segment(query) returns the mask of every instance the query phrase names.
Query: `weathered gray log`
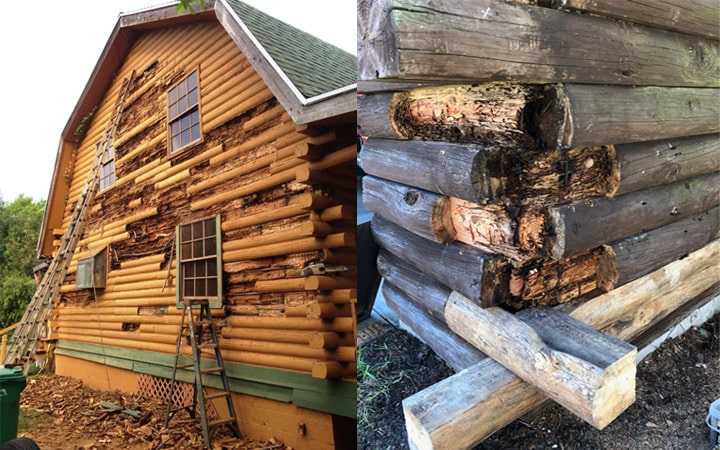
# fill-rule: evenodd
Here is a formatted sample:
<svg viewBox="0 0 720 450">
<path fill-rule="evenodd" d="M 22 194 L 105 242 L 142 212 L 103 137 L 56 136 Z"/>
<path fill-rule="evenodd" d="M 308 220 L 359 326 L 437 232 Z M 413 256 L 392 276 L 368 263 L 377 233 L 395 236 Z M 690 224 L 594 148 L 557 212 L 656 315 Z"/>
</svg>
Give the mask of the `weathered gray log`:
<svg viewBox="0 0 720 450">
<path fill-rule="evenodd" d="M 682 220 L 614 242 L 610 244 L 616 261 L 617 273 L 617 285 L 621 285 L 641 277 L 683 256 L 700 248 L 720 236 L 720 207 L 715 207 L 709 211 L 693 215 Z"/>
<path fill-rule="evenodd" d="M 457 449 L 470 448 L 511 422 L 543 403 L 547 399 L 539 390 L 524 382 L 490 358 L 486 358 L 456 374 L 404 400 L 403 406 L 411 449 Z M 624 317 L 645 313 L 643 305 L 649 302 L 662 302 L 666 307 L 648 309 L 652 324 L 660 321 L 674 309 L 698 296 L 717 283 L 715 271 L 717 261 L 720 256 L 720 242 L 716 240 L 685 258 L 669 264 L 650 274 L 588 301 L 569 314 L 573 317 L 600 329 L 607 327 Z M 639 332 L 631 327 L 625 331 L 631 336 L 636 336 Z M 682 288 L 678 287 L 678 280 L 683 280 Z"/>
<path fill-rule="evenodd" d="M 720 9 L 716 0 L 632 0 L 539 0 L 538 5 L 547 6 L 600 15 L 642 24 L 649 26 L 695 35 L 712 39 L 720 39 Z"/>
<path fill-rule="evenodd" d="M 431 273 L 436 280 L 481 304 L 489 306 L 499 304 L 508 294 L 510 266 L 503 257 L 480 252 L 473 248 L 455 243 L 439 244 L 418 236 L 376 215 L 373 220 L 371 226 L 375 240 L 381 247 L 413 265 L 424 273 Z"/>
<path fill-rule="evenodd" d="M 437 321 L 445 323 L 444 315 L 445 303 L 451 292 L 451 289 L 407 263 L 385 250 L 381 250 L 377 260 L 378 270 L 386 283 L 388 282 L 400 290 Z"/>
<path fill-rule="evenodd" d="M 619 175 L 616 189 L 610 193 L 612 196 L 673 182 L 701 175 L 720 171 L 720 137 L 716 134 L 708 134 L 681 138 L 616 145 L 615 149 L 617 157 L 617 171 Z"/>
<path fill-rule="evenodd" d="M 364 176 L 363 181 L 363 204 L 370 211 L 381 216 L 426 239 L 441 243 L 446 243 L 454 240 L 454 235 L 451 224 L 444 221 L 450 218 L 445 212 L 446 197 L 424 190 L 392 182 L 371 176 Z"/>
<path fill-rule="evenodd" d="M 565 81 L 580 83 L 673 86 L 718 86 L 718 46 L 716 41 L 585 15 L 570 15 L 564 12 L 533 6 L 485 0 L 359 0 L 358 5 L 358 77 L 364 80 L 376 79 L 468 81 L 507 80 L 550 83 Z"/>
<path fill-rule="evenodd" d="M 715 133 L 720 132 L 720 103 L 718 99 L 720 92 L 716 89 L 611 86 L 566 84 L 547 91 L 543 106 L 537 119 L 537 127 L 543 141 L 548 148 L 567 148 L 646 141 Z"/>
<path fill-rule="evenodd" d="M 505 149 L 497 147 L 482 147 L 469 144 L 465 145 L 427 141 L 388 140 L 371 137 L 365 142 L 359 156 L 362 169 L 368 174 L 410 186 L 445 195 L 483 203 L 492 202 L 500 195 L 493 183 L 499 185 L 502 175 L 500 164 Z"/>
<path fill-rule="evenodd" d="M 444 360 L 446 364 L 454 370 L 459 371 L 472 365 L 485 356 L 482 352 L 451 331 L 443 324 L 429 315 L 400 290 L 386 281 L 383 285 L 383 294 L 388 305 L 397 315 L 400 320 L 405 324 L 425 343 L 429 343 L 432 350 Z"/>
<path fill-rule="evenodd" d="M 550 225 L 555 240 L 550 244 L 552 257 L 561 259 L 585 250 L 662 226 L 711 209 L 720 205 L 720 180 L 718 172 L 666 185 L 638 191 L 612 198 L 602 198 L 555 206 L 548 208 Z"/>
</svg>

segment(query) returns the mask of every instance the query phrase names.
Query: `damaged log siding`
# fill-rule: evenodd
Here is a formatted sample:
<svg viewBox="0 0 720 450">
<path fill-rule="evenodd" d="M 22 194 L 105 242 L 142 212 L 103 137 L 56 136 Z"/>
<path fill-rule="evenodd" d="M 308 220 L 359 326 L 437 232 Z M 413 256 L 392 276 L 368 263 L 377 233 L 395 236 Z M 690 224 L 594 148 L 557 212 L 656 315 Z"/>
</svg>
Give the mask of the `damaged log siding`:
<svg viewBox="0 0 720 450">
<path fill-rule="evenodd" d="M 306 372 L 321 377 L 342 377 L 354 374 L 355 344 L 352 304 L 355 298 L 355 275 L 352 271 L 324 276 L 304 276 L 299 269 L 307 261 L 354 265 L 354 212 L 354 193 L 355 137 L 354 122 L 323 127 L 297 127 L 222 27 L 214 22 L 148 31 L 137 39 L 77 148 L 63 226 L 68 226 L 70 215 L 82 189 L 98 142 L 110 115 L 123 78 L 135 74 L 115 141 L 115 185 L 99 193 L 62 290 L 61 304 L 56 310 L 56 333 L 60 339 L 174 353 L 180 316 L 175 307 L 176 270 L 173 239 L 176 225 L 222 215 L 224 308 L 214 314 L 222 324 L 220 344 L 226 361 Z M 166 91 L 197 68 L 199 77 L 202 142 L 171 157 L 167 149 Z M 105 290 L 75 290 L 76 260 L 109 245 L 110 270 Z"/>
</svg>

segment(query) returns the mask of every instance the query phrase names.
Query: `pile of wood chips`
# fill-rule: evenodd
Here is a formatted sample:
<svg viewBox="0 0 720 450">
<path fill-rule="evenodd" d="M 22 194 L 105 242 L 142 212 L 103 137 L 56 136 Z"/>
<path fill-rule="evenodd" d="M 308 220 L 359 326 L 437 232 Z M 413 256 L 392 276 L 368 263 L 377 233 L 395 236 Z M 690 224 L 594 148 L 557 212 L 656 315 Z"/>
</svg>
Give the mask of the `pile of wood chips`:
<svg viewBox="0 0 720 450">
<path fill-rule="evenodd" d="M 166 405 L 164 400 L 142 397 L 117 391 L 101 391 L 87 387 L 81 381 L 68 377 L 53 375 L 28 377 L 26 388 L 21 393 L 20 408 L 32 415 L 41 417 L 37 428 L 26 432 L 21 427 L 19 435 L 31 438 L 42 448 L 56 448 L 95 449 L 124 448 L 128 450 L 145 449 L 203 448 L 202 432 L 199 420 L 188 420 L 188 415 L 182 412 L 170 422 L 169 430 L 163 429 Z M 273 439 L 260 442 L 246 438 L 236 439 L 228 429 L 211 430 L 212 449 L 216 450 L 231 449 L 245 450 L 256 449 L 290 450 L 287 446 Z"/>
</svg>

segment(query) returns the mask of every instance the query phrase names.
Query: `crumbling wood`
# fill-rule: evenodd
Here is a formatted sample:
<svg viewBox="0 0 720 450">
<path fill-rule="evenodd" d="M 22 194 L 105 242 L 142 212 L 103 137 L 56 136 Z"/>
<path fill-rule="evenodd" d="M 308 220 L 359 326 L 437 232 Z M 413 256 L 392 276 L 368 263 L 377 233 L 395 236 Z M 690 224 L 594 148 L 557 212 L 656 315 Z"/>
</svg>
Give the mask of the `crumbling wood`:
<svg viewBox="0 0 720 450">
<path fill-rule="evenodd" d="M 524 382 L 489 357 L 474 365 L 404 400 L 403 405 L 410 444 L 414 448 L 458 449 L 471 447 L 519 417 L 543 403 L 547 399 L 539 390 Z M 676 304 L 682 304 L 689 301 L 709 286 L 716 283 L 716 277 L 707 275 L 708 270 L 713 270 L 720 253 L 720 242 L 716 240 L 685 258 L 667 265 L 648 275 L 586 302 L 569 314 L 573 317 L 601 330 L 633 311 L 642 311 L 644 302 L 660 298 L 675 299 Z M 654 324 L 670 311 L 652 310 L 658 315 L 651 320 Z M 693 289 L 677 289 L 677 280 L 688 280 L 685 284 Z M 628 330 L 630 336 L 638 333 Z"/>
<path fill-rule="evenodd" d="M 695 35 L 717 40 L 720 36 L 720 10 L 715 0 L 667 0 L 660 2 L 653 0 L 635 0 L 631 2 L 620 0 L 552 0 L 539 2 L 544 5 L 549 3 L 550 7 L 561 8 L 614 18 L 678 32 Z"/>
<path fill-rule="evenodd" d="M 588 15 L 569 15 L 564 12 L 533 6 L 491 1 L 447 1 L 419 2 L 415 0 L 363 0 L 358 3 L 358 79 L 395 79 L 409 81 L 441 80 L 446 81 L 508 80 L 551 83 L 562 81 L 570 81 L 579 83 L 672 86 L 718 86 L 718 47 L 715 41 L 605 19 Z"/>
<path fill-rule="evenodd" d="M 374 217 L 371 227 L 376 242 L 381 247 L 413 265 L 426 274 L 432 274 L 435 279 L 467 296 L 482 305 L 489 306 L 498 304 L 507 296 L 508 290 L 509 264 L 501 257 L 480 252 L 467 246 L 455 243 L 439 244 L 415 235 L 380 217 Z"/>
<path fill-rule="evenodd" d="M 558 260 L 588 249 L 677 221 L 720 205 L 720 186 L 718 174 L 714 173 L 649 189 L 645 189 L 613 198 L 602 198 L 549 207 L 550 228 L 555 232 L 549 253 Z"/>
<path fill-rule="evenodd" d="M 564 84 L 547 91 L 543 100 L 546 104 L 540 109 L 537 119 L 537 129 L 542 140 L 548 148 L 569 148 L 656 140 L 715 133 L 720 132 L 720 104 L 717 100 L 719 94 L 717 89 L 613 86 Z"/>
<path fill-rule="evenodd" d="M 401 321 L 412 329 L 413 333 L 420 337 L 424 343 L 432 343 L 431 347 L 454 371 L 459 371 L 474 364 L 480 359 L 486 357 L 482 352 L 454 333 L 434 317 L 429 315 L 416 303 L 406 296 L 402 290 L 385 281 L 382 290 L 385 299 L 388 305 L 398 316 Z"/>
<path fill-rule="evenodd" d="M 486 83 L 481 84 L 450 86 L 435 86 L 419 88 L 409 91 L 358 97 L 358 122 L 361 135 L 386 138 L 417 139 L 441 141 L 514 145 L 524 148 L 532 148 L 536 141 L 529 133 L 525 111 L 532 108 L 542 91 L 541 87 L 514 83 Z"/>
</svg>

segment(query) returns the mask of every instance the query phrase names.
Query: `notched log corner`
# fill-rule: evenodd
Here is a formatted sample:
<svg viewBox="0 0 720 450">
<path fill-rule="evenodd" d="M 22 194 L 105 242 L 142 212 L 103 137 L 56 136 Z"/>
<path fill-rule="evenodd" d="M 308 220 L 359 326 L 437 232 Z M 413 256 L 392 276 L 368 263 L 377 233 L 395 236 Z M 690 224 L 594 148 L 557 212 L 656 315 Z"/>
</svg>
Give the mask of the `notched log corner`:
<svg viewBox="0 0 720 450">
<path fill-rule="evenodd" d="M 534 109 L 542 89 L 537 86 L 505 83 L 488 83 L 484 84 L 418 88 L 407 92 L 396 94 L 390 107 L 390 119 L 394 130 L 400 138 L 470 143 L 493 144 L 505 144 L 530 149 L 535 148 L 535 142 L 526 109 Z"/>
</svg>

